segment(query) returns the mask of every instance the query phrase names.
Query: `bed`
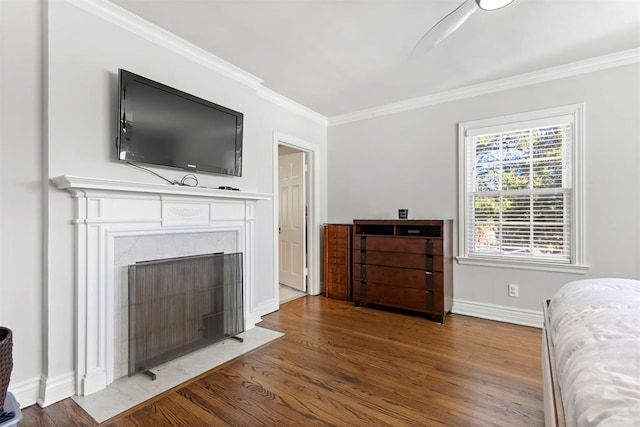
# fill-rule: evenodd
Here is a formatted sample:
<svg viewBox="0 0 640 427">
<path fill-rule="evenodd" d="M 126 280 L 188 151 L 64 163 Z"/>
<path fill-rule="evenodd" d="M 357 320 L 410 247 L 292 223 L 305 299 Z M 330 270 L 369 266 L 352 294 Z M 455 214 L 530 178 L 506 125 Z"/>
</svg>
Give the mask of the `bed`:
<svg viewBox="0 0 640 427">
<path fill-rule="evenodd" d="M 542 352 L 545 422 L 546 426 L 640 426 L 640 281 L 624 279 L 590 279 L 567 283 L 552 298 L 544 303 L 544 322 Z"/>
</svg>

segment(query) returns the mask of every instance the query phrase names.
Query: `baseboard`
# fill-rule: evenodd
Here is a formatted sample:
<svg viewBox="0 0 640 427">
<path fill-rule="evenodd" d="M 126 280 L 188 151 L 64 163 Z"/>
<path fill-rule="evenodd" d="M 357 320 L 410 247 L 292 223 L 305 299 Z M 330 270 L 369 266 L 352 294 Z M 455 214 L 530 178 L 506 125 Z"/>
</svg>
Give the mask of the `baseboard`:
<svg viewBox="0 0 640 427">
<path fill-rule="evenodd" d="M 273 298 L 261 303 L 252 310 L 258 315 L 259 321 L 261 317 L 279 310 L 279 303 L 277 299 Z"/>
<path fill-rule="evenodd" d="M 261 322 L 261 317 L 259 313 L 252 311 L 253 312 L 248 312 L 245 321 L 245 330 L 249 330 L 255 327 L 257 323 Z"/>
<path fill-rule="evenodd" d="M 42 407 L 45 407 L 72 396 L 76 394 L 75 373 L 72 371 L 65 374 L 53 378 L 49 378 L 43 375 L 40 381 L 40 394 L 37 401 L 38 405 Z"/>
<path fill-rule="evenodd" d="M 35 377 L 18 383 L 10 383 L 8 390 L 12 393 L 20 405 L 21 409 L 37 403 L 40 389 L 40 377 Z"/>
<path fill-rule="evenodd" d="M 529 310 L 510 307 L 491 304 L 481 303 L 466 300 L 454 299 L 453 304 L 452 313 L 509 323 L 539 328 L 543 328 L 543 313 L 540 311 Z"/>
</svg>

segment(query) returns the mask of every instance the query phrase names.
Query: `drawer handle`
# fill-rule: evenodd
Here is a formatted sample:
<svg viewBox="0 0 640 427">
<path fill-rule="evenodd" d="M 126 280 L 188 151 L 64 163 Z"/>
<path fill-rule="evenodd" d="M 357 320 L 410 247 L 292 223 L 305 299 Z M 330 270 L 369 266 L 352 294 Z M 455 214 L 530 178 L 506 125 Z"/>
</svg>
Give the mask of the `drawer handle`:
<svg viewBox="0 0 640 427">
<path fill-rule="evenodd" d="M 429 239 L 425 240 L 425 246 L 427 255 L 429 255 L 433 253 L 433 240 Z"/>
<path fill-rule="evenodd" d="M 428 275 L 432 275 L 433 273 L 429 271 L 425 271 L 425 274 Z"/>
</svg>

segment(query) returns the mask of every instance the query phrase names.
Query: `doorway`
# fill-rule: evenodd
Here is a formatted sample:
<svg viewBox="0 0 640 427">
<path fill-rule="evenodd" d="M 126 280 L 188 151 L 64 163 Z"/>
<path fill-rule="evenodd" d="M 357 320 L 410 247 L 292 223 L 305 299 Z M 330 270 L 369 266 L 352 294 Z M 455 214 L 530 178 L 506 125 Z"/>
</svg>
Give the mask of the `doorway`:
<svg viewBox="0 0 640 427">
<path fill-rule="evenodd" d="M 320 293 L 319 278 L 319 250 L 315 248 L 319 243 L 318 211 L 319 207 L 317 189 L 319 165 L 319 150 L 317 146 L 283 134 L 274 133 L 274 190 L 276 194 L 274 206 L 275 239 L 274 250 L 277 260 L 274 270 L 274 280 L 276 300 L 278 305 L 308 294 L 314 295 Z"/>
<path fill-rule="evenodd" d="M 306 242 L 308 234 L 306 212 L 307 203 L 306 198 L 306 175 L 307 168 L 305 152 L 283 145 L 278 145 L 278 200 L 279 268 L 280 302 L 283 302 L 285 293 L 288 300 L 298 294 L 302 296 L 307 292 L 307 246 Z M 290 292 L 284 292 L 288 287 Z"/>
</svg>

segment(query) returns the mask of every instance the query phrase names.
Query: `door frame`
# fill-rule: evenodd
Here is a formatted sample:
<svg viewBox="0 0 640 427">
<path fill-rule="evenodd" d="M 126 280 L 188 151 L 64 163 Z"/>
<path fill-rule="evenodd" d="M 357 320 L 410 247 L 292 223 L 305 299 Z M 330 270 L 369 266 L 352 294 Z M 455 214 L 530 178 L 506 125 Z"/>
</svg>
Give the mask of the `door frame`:
<svg viewBox="0 0 640 427">
<path fill-rule="evenodd" d="M 319 225 L 320 211 L 320 193 L 318 188 L 320 180 L 320 149 L 318 145 L 280 132 L 273 132 L 273 181 L 274 197 L 273 201 L 274 237 L 274 293 L 277 305 L 279 308 L 279 239 L 278 235 L 279 191 L 278 146 L 282 145 L 306 152 L 308 171 L 305 175 L 307 180 L 305 184 L 309 190 L 308 194 L 307 219 L 308 226 L 307 241 L 307 265 L 308 269 L 307 294 L 312 295 L 317 295 L 321 292 L 320 279 L 320 229 Z"/>
<path fill-rule="evenodd" d="M 306 209 L 308 204 L 307 157 L 306 152 L 292 149 L 279 144 L 278 171 L 287 169 L 289 175 L 285 184 L 281 180 L 285 177 L 279 176 L 278 198 L 284 197 L 280 193 L 284 184 L 289 190 L 289 194 L 285 199 L 279 201 L 279 219 L 288 218 L 288 224 L 279 223 L 279 248 L 283 249 L 282 229 L 284 228 L 287 241 L 286 249 L 284 254 L 291 259 L 281 261 L 287 262 L 286 268 L 279 267 L 279 283 L 300 291 L 306 293 L 308 286 L 308 259 L 307 255 L 308 247 L 307 243 L 308 225 Z M 299 191 L 297 198 L 290 184 L 293 180 L 298 181 Z M 279 153 L 285 148 L 289 149 L 286 154 Z M 297 255 L 292 252 L 302 252 Z M 294 242 L 299 244 L 294 246 Z M 294 226 L 297 222 L 298 226 Z"/>
</svg>

